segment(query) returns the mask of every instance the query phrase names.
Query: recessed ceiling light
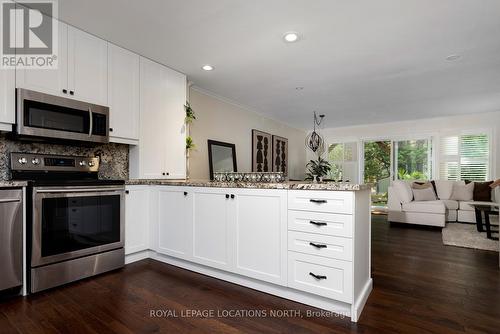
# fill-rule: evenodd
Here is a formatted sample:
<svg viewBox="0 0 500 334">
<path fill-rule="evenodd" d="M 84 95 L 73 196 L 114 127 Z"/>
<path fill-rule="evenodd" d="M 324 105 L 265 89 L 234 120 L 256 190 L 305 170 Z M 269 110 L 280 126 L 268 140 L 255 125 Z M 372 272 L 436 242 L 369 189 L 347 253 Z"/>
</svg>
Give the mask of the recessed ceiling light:
<svg viewBox="0 0 500 334">
<path fill-rule="evenodd" d="M 211 65 L 207 65 L 209 64 L 202 66 L 202 69 L 206 71 L 210 71 L 214 70 L 214 67 Z"/>
<path fill-rule="evenodd" d="M 456 54 L 453 54 L 448 56 L 446 58 L 447 61 L 455 61 L 461 58 L 461 55 Z"/>
<path fill-rule="evenodd" d="M 298 33 L 296 32 L 288 32 L 284 34 L 283 38 L 285 42 L 289 43 L 293 43 L 298 41 L 299 39 L 300 38 Z"/>
<path fill-rule="evenodd" d="M 300 86 L 295 88 L 297 90 L 302 90 L 305 88 Z"/>
</svg>

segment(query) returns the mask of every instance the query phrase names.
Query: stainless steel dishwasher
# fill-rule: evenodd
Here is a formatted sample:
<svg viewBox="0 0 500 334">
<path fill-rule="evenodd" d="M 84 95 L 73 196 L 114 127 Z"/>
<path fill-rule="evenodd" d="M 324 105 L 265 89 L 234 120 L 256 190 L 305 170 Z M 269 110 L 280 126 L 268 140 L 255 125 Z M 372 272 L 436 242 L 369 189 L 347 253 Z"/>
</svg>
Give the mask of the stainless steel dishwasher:
<svg viewBox="0 0 500 334">
<path fill-rule="evenodd" d="M 3 290 L 18 287 L 22 285 L 22 266 L 23 224 L 22 189 L 0 189 L 0 266 L 2 273 L 0 276 L 0 291 Z"/>
</svg>

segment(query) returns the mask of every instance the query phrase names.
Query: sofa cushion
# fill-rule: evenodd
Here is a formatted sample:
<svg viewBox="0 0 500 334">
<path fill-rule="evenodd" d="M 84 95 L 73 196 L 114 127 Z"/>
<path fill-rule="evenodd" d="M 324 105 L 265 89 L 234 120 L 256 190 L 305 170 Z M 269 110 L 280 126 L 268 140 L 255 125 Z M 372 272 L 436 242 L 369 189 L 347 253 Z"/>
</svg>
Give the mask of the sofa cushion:
<svg viewBox="0 0 500 334">
<path fill-rule="evenodd" d="M 408 203 L 403 203 L 402 208 L 403 211 L 408 212 L 424 213 L 445 214 L 446 210 L 445 204 L 439 200 L 434 201 L 415 201 Z"/>
<path fill-rule="evenodd" d="M 401 180 L 394 180 L 393 183 L 394 189 L 397 191 L 399 199 L 400 199 L 401 203 L 408 203 L 412 201 L 413 199 L 413 195 L 412 190 L 409 183 Z"/>
<path fill-rule="evenodd" d="M 436 184 L 434 180 L 429 181 L 431 182 L 427 181 L 414 181 L 412 186 L 413 188 L 413 185 L 426 186 L 429 184 L 431 185 L 433 189 L 437 199 L 439 199 L 437 191 Z"/>
<path fill-rule="evenodd" d="M 453 190 L 452 194 L 451 199 L 455 200 L 464 201 L 471 201 L 473 198 L 474 187 L 474 183 L 470 183 L 465 185 L 460 185 L 462 184 L 455 183 L 453 186 Z"/>
<path fill-rule="evenodd" d="M 437 193 L 438 198 L 442 200 L 447 200 L 451 198 L 453 189 L 453 185 L 456 183 L 464 185 L 466 183 L 462 181 L 436 180 L 435 182 Z"/>
<path fill-rule="evenodd" d="M 420 188 L 422 189 L 416 188 L 412 188 L 414 199 L 416 201 L 434 201 L 437 199 L 433 189 L 429 182 L 429 186 L 426 188 Z"/>
<path fill-rule="evenodd" d="M 444 204 L 447 209 L 450 210 L 458 210 L 459 208 L 459 202 L 455 200 L 441 200 Z"/>
<path fill-rule="evenodd" d="M 469 211 L 474 211 L 474 207 L 470 204 L 478 204 L 489 205 L 493 203 L 498 205 L 498 204 L 493 202 L 473 201 L 459 201 L 459 208 L 460 210 Z"/>
<path fill-rule="evenodd" d="M 494 181 L 490 181 L 488 182 L 474 182 L 473 200 L 476 201 L 485 201 L 490 202 L 492 199 L 492 189 L 490 186 L 493 182 Z"/>
</svg>

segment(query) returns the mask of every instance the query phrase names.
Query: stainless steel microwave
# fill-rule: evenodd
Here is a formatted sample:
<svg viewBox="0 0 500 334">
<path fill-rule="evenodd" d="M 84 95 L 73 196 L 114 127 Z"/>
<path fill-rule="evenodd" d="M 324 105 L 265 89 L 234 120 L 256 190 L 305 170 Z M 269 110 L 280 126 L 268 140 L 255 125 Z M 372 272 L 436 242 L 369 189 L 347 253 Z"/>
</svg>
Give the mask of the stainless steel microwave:
<svg viewBox="0 0 500 334">
<path fill-rule="evenodd" d="M 16 112 L 16 134 L 21 137 L 27 136 L 33 137 L 68 140 L 102 143 L 109 143 L 109 108 L 107 107 L 42 93 L 24 89 L 17 89 Z"/>
</svg>

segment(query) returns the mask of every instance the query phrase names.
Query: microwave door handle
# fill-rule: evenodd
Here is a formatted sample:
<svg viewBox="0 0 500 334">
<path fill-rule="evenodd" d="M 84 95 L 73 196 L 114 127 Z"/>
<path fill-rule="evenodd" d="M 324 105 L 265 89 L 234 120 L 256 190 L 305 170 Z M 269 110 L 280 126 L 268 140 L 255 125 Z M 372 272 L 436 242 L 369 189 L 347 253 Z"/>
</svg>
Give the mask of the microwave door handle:
<svg viewBox="0 0 500 334">
<path fill-rule="evenodd" d="M 91 108 L 89 105 L 88 109 L 89 113 L 89 134 L 88 134 L 90 138 L 92 136 L 93 128 L 93 113 Z"/>
</svg>

